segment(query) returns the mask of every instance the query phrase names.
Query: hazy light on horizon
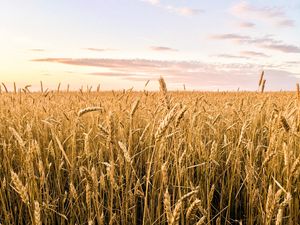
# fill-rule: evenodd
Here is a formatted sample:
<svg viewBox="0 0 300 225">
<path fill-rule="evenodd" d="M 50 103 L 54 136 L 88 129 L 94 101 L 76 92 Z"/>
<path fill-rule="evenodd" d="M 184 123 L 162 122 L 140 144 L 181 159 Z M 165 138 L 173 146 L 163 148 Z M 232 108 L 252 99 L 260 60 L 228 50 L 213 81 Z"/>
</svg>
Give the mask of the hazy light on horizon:
<svg viewBox="0 0 300 225">
<path fill-rule="evenodd" d="M 0 44 L 1 48 L 0 59 L 0 82 L 5 82 L 10 86 L 15 82 L 21 86 L 31 84 L 38 89 L 40 80 L 53 89 L 61 82 L 64 87 L 68 84 L 75 89 L 89 85 L 96 87 L 99 83 L 104 90 L 134 88 L 138 90 L 143 88 L 146 81 L 151 80 L 149 89 L 158 89 L 155 81 L 160 76 L 164 76 L 170 89 L 182 89 L 184 83 L 189 90 L 235 90 L 239 88 L 245 90 L 256 90 L 260 71 L 265 69 L 268 80 L 267 90 L 293 89 L 300 76 L 300 32 L 299 21 L 300 2 L 295 0 L 287 2 L 282 0 L 261 2 L 257 0 L 245 1 L 218 1 L 200 2 L 196 0 L 183 1 L 177 0 L 157 0 L 91 1 L 75 0 L 71 2 L 66 0 L 42 1 L 27 0 L 29 1 L 14 0 L 3 2 L 0 11 Z"/>
</svg>

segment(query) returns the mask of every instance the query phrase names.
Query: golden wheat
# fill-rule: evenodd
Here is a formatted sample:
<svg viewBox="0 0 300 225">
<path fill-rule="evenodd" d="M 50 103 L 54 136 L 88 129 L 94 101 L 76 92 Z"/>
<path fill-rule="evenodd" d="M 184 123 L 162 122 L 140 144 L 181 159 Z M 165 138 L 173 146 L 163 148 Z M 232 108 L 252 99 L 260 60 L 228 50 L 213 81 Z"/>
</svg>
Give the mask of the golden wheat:
<svg viewBox="0 0 300 225">
<path fill-rule="evenodd" d="M 300 160 L 299 105 L 298 92 L 265 92 L 261 94 L 254 92 L 214 92 L 168 91 L 163 77 L 160 81 L 160 92 L 144 91 L 136 92 L 131 89 L 122 91 L 103 91 L 99 88 L 93 92 L 91 86 L 76 92 L 63 90 L 63 85 L 59 85 L 55 91 L 44 88 L 41 81 L 41 93 L 30 92 L 28 85 L 21 93 L 15 83 L 12 91 L 5 90 L 5 84 L 1 86 L 3 91 L 0 98 L 0 181 L 0 224 L 9 224 L 157 224 L 168 225 L 184 224 L 188 225 L 197 224 L 299 224 L 300 186 Z M 263 72 L 259 84 L 261 89 L 265 82 Z"/>
</svg>

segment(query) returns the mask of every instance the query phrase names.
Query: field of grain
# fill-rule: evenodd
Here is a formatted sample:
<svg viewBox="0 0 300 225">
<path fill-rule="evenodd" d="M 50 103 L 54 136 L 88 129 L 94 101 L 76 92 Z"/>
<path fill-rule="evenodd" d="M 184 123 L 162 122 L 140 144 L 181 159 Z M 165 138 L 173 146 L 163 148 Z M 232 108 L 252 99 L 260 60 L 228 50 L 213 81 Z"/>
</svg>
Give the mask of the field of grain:
<svg viewBox="0 0 300 225">
<path fill-rule="evenodd" d="M 131 90 L 114 92 L 91 91 L 71 92 L 61 91 L 31 93 L 25 89 L 21 92 L 0 94 L 0 224 L 89 224 L 141 224 L 145 225 L 158 224 L 174 225 L 179 224 L 266 224 L 281 224 L 296 225 L 300 223 L 300 115 L 299 100 L 296 94 L 291 92 L 262 93 L 258 92 L 167 92 L 164 81 L 160 81 L 161 92 L 135 92 Z"/>
</svg>

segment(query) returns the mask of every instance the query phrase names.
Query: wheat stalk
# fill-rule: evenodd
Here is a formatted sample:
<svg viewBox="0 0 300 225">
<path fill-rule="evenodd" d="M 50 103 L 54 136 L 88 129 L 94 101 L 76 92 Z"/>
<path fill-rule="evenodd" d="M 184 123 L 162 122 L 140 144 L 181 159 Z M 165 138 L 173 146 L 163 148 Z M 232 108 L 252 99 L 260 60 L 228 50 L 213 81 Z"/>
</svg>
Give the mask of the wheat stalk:
<svg viewBox="0 0 300 225">
<path fill-rule="evenodd" d="M 167 162 L 166 162 L 162 165 L 161 169 L 162 173 L 162 182 L 164 187 L 167 187 L 168 183 L 168 177 L 167 166 Z"/>
<path fill-rule="evenodd" d="M 296 84 L 297 92 L 297 99 L 300 100 L 300 87 L 299 83 Z"/>
<path fill-rule="evenodd" d="M 202 216 L 198 222 L 197 221 L 196 225 L 201 225 L 205 224 L 206 218 L 206 216 Z"/>
<path fill-rule="evenodd" d="M 187 111 L 187 107 L 185 105 L 179 112 L 176 117 L 175 122 L 175 127 L 178 127 L 180 122 L 181 121 L 183 117 L 185 112 Z"/>
<path fill-rule="evenodd" d="M 263 70 L 260 76 L 259 83 L 259 88 L 262 84 L 264 79 L 263 80 L 264 76 L 264 72 Z"/>
<path fill-rule="evenodd" d="M 12 133 L 13 135 L 16 139 L 21 147 L 24 147 L 25 145 L 25 143 L 19 134 L 14 128 L 10 127 L 9 128 L 9 129 Z"/>
<path fill-rule="evenodd" d="M 120 148 L 121 148 L 122 151 L 125 159 L 127 163 L 131 164 L 131 158 L 126 146 L 125 147 L 125 143 L 124 145 L 123 143 L 119 141 L 118 143 Z"/>
<path fill-rule="evenodd" d="M 195 200 L 194 200 L 187 210 L 186 215 L 186 220 L 189 221 L 190 221 L 191 216 L 196 207 L 201 204 L 201 200 L 197 199 Z"/>
<path fill-rule="evenodd" d="M 6 93 L 8 93 L 8 90 L 5 84 L 2 82 L 2 84 L 4 88 Z"/>
<path fill-rule="evenodd" d="M 11 171 L 11 175 L 12 181 L 17 192 L 20 196 L 23 202 L 28 205 L 29 203 L 29 199 L 27 189 L 23 184 L 19 178 L 19 176 L 13 171 Z"/>
<path fill-rule="evenodd" d="M 169 224 L 171 224 L 172 220 L 173 220 L 173 216 L 171 210 L 171 202 L 170 195 L 168 191 L 168 188 L 167 188 L 164 194 L 164 207 L 168 223 Z"/>
<path fill-rule="evenodd" d="M 175 116 L 177 108 L 178 105 L 175 105 L 165 117 L 164 120 L 162 120 L 154 136 L 157 141 L 160 140 L 163 135 L 167 129 L 169 125 Z"/>
<path fill-rule="evenodd" d="M 71 181 L 69 188 L 70 186 L 69 190 L 70 188 L 70 197 L 74 199 L 75 200 L 79 199 L 78 198 L 78 195 L 75 187 L 73 183 Z"/>
<path fill-rule="evenodd" d="M 180 212 L 182 205 L 182 201 L 178 201 L 175 205 L 175 207 L 172 213 L 172 217 L 171 221 L 169 225 L 177 225 L 180 217 Z"/>
<path fill-rule="evenodd" d="M 159 81 L 160 87 L 160 91 L 162 94 L 164 98 L 164 101 L 168 110 L 170 109 L 170 101 L 169 97 L 167 93 L 167 87 L 165 82 L 163 78 L 164 77 L 160 77 Z"/>
<path fill-rule="evenodd" d="M 34 221 L 35 225 L 42 225 L 41 217 L 41 213 L 40 206 L 38 201 L 34 201 Z"/>
<path fill-rule="evenodd" d="M 137 99 L 133 104 L 131 108 L 130 115 L 132 118 L 135 113 L 137 109 L 140 102 L 140 99 Z"/>
<path fill-rule="evenodd" d="M 78 113 L 78 117 L 80 117 L 90 112 L 100 111 L 103 109 L 100 107 L 86 107 L 88 108 L 81 109 Z"/>
<path fill-rule="evenodd" d="M 266 84 L 266 80 L 264 79 L 262 83 L 261 92 L 262 93 L 264 93 L 265 85 Z"/>
<path fill-rule="evenodd" d="M 283 116 L 281 116 L 280 119 L 281 122 L 283 127 L 287 133 L 288 131 L 289 133 L 290 127 L 285 117 Z"/>
</svg>

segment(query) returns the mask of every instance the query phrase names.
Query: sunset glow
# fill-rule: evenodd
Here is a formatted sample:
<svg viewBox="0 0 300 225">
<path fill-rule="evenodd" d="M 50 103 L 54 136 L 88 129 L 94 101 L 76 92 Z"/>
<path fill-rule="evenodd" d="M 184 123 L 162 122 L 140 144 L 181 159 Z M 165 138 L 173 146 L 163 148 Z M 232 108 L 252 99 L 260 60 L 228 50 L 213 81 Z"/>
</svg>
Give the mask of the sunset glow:
<svg viewBox="0 0 300 225">
<path fill-rule="evenodd" d="M 101 0 L 75 1 L 56 0 L 52 1 L 12 0 L 1 2 L 0 15 L 0 63 L 0 82 L 4 82 L 10 89 L 15 81 L 20 88 L 30 83 L 33 90 L 38 88 L 41 80 L 48 88 L 55 88 L 60 82 L 64 89 L 68 84 L 74 89 L 91 85 L 95 88 L 99 83 L 104 90 L 129 88 L 133 87 L 137 90 L 143 89 L 146 81 L 150 80 L 148 90 L 157 90 L 157 79 L 163 75 L 170 89 L 182 90 L 184 84 L 188 90 L 256 90 L 259 75 L 264 69 L 267 81 L 266 90 L 293 90 L 300 77 L 300 0 L 285 1 L 281 0 L 271 1 L 203 1 L 191 0 L 187 1 L 177 0 L 117 0 L 107 1 Z"/>
</svg>

